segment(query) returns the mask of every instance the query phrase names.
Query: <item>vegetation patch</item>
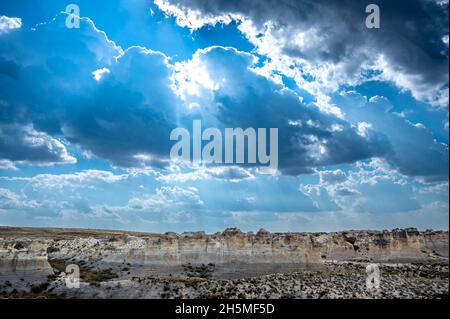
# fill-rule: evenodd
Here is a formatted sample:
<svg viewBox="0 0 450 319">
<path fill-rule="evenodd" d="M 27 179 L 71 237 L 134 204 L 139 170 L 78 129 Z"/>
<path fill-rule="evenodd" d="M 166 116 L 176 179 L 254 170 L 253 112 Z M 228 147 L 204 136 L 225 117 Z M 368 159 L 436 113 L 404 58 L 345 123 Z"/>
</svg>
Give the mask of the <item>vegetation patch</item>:
<svg viewBox="0 0 450 319">
<path fill-rule="evenodd" d="M 65 272 L 67 265 L 72 264 L 77 264 L 80 270 L 80 279 L 85 282 L 95 285 L 97 285 L 101 282 L 113 279 L 119 277 L 110 269 L 101 269 L 97 270 L 87 266 L 85 262 L 83 261 L 76 263 L 63 259 L 49 259 L 50 265 L 55 269 L 60 272 Z"/>
</svg>

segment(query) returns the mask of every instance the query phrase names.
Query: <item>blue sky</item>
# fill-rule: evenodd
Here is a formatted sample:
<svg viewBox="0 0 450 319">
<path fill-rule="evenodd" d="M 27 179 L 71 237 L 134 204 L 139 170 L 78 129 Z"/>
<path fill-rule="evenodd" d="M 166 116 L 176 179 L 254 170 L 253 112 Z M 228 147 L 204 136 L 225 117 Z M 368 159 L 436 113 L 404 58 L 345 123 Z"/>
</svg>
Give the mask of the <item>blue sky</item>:
<svg viewBox="0 0 450 319">
<path fill-rule="evenodd" d="M 103 1 L 19 0 L 0 3 L 0 225 L 102 228 L 160 232 L 202 230 L 213 232 L 229 227 L 238 227 L 247 231 L 263 228 L 273 231 L 331 231 L 347 229 L 383 229 L 401 227 L 448 229 L 448 2 L 429 0 L 399 1 L 380 1 L 381 29 L 365 29 L 365 5 L 358 1 L 298 1 L 291 5 L 277 1 L 233 1 L 161 0 Z M 279 128 L 279 170 L 270 174 L 262 174 L 258 168 L 241 165 L 215 166 L 170 162 L 170 131 L 176 127 L 191 128 L 193 119 L 200 119 L 205 127 Z M 80 28 L 67 29 L 65 7 L 73 3 L 80 7 Z"/>
</svg>

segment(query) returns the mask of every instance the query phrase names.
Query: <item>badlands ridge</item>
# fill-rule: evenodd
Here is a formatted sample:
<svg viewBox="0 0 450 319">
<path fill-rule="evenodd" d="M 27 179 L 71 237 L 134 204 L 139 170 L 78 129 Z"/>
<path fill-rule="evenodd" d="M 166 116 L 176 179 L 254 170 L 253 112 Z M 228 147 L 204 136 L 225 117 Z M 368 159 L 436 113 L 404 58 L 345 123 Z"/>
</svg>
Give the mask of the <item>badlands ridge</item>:
<svg viewBox="0 0 450 319">
<path fill-rule="evenodd" d="M 210 234 L 198 232 L 155 234 L 104 230 L 0 227 L 0 298 L 353 298 L 448 298 L 448 274 L 449 239 L 448 231 L 419 231 L 415 228 L 374 231 L 367 230 L 326 233 L 273 233 L 263 230 L 253 233 L 245 233 L 235 228 L 230 228 L 220 233 Z M 369 291 L 366 287 L 366 265 L 376 263 L 381 271 L 381 284 L 379 289 Z M 80 289 L 71 289 L 67 284 L 69 266 L 77 265 L 80 271 Z"/>
<path fill-rule="evenodd" d="M 180 265 L 188 263 L 198 264 L 207 263 L 221 264 L 233 262 L 248 263 L 322 263 L 328 260 L 343 261 L 392 262 L 430 262 L 438 260 L 448 260 L 449 250 L 449 242 L 448 231 L 427 231 L 421 232 L 414 228 L 402 229 L 395 229 L 391 231 L 349 231 L 329 233 L 270 233 L 262 229 L 256 233 L 244 233 L 235 228 L 230 228 L 221 233 L 209 235 L 202 232 L 171 233 L 159 234 L 134 233 L 93 230 L 12 228 L 3 226 L 0 230 L 0 272 L 38 270 L 51 270 L 48 257 L 63 259 L 68 258 L 89 259 L 112 263 L 124 263 L 146 265 Z"/>
</svg>

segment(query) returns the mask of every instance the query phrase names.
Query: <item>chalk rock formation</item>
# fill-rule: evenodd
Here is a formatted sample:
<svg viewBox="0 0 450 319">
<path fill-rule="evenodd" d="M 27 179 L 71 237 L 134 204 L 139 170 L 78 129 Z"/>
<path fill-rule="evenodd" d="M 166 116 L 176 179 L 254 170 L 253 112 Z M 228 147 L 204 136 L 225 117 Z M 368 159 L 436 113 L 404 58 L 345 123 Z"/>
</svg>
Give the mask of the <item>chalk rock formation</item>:
<svg viewBox="0 0 450 319">
<path fill-rule="evenodd" d="M 0 274 L 11 273 L 18 273 L 25 272 L 29 273 L 35 271 L 41 274 L 44 273 L 48 275 L 53 273 L 52 269 L 48 261 L 47 249 L 49 244 L 48 240 L 38 240 L 38 241 L 25 238 L 21 238 L 5 240 L 0 238 Z"/>
<path fill-rule="evenodd" d="M 0 240 L 0 271 L 37 270 L 51 271 L 47 258 L 47 251 L 52 258 L 70 259 L 68 258 L 83 259 L 113 263 L 127 263 L 139 265 L 179 265 L 187 263 L 210 263 L 221 264 L 233 262 L 246 263 L 321 263 L 332 260 L 341 261 L 404 262 L 421 262 L 448 261 L 449 251 L 449 242 L 448 231 L 429 231 L 419 232 L 416 228 L 402 229 L 395 229 L 391 231 L 351 231 L 328 233 L 271 233 L 262 229 L 256 233 L 245 233 L 235 228 L 230 228 L 221 233 L 209 234 L 197 232 L 154 234 L 116 234 L 95 232 L 95 238 L 90 237 L 88 232 L 81 236 L 65 239 L 61 230 L 57 239 L 51 238 L 51 234 L 42 233 L 32 239 L 23 239 L 12 236 Z M 0 238 L 3 231 L 0 227 Z"/>
</svg>

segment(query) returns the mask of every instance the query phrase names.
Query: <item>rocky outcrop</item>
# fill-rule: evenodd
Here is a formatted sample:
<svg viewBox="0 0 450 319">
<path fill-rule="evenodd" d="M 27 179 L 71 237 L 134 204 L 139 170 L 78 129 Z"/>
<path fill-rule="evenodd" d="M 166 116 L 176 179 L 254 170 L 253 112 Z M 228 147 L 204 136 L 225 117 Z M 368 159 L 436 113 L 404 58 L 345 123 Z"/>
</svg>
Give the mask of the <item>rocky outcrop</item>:
<svg viewBox="0 0 450 319">
<path fill-rule="evenodd" d="M 48 250 L 49 242 L 45 240 L 40 241 L 23 238 L 10 239 L 6 240 L 0 238 L 0 274 L 13 273 L 24 273 L 39 272 L 39 274 L 46 274 L 48 275 L 54 273 L 48 261 L 47 248 Z"/>
<path fill-rule="evenodd" d="M 388 231 L 350 231 L 330 233 L 273 233 L 263 230 L 253 233 L 245 233 L 235 228 L 227 229 L 223 232 L 210 235 L 200 232 L 131 235 L 126 233 L 117 234 L 105 233 L 103 236 L 96 230 L 96 238 L 90 238 L 87 233 L 82 237 L 63 239 L 59 230 L 59 238 L 55 240 L 51 238 L 51 233 L 42 232 L 41 237 L 35 235 L 33 239 L 15 238 L 11 234 L 2 240 L 2 231 L 0 227 L 0 271 L 4 273 L 25 270 L 41 270 L 50 272 L 51 268 L 47 261 L 47 252 L 52 258 L 67 259 L 86 259 L 111 263 L 123 263 L 147 265 L 179 265 L 187 263 L 209 263 L 222 264 L 235 262 L 242 263 L 320 263 L 331 260 L 342 261 L 405 262 L 417 262 L 448 261 L 449 249 L 448 232 L 438 231 L 427 231 L 421 232 L 413 228 Z"/>
<path fill-rule="evenodd" d="M 196 263 L 221 263 L 234 262 L 257 263 L 315 263 L 327 260 L 358 260 L 382 262 L 396 262 L 425 261 L 448 258 L 448 232 L 436 232 L 430 231 L 420 232 L 415 229 L 398 229 L 391 231 L 354 231 L 331 233 L 272 233 L 262 230 L 256 233 L 244 233 L 237 229 L 228 229 L 221 233 L 208 235 L 203 232 L 190 232 L 179 235 L 172 233 L 161 235 L 155 235 L 145 238 L 124 235 L 121 239 L 106 245 L 109 249 L 104 260 L 115 261 L 122 258 L 132 263 L 142 263 L 146 264 L 157 263 L 182 264 L 187 262 Z"/>
</svg>

